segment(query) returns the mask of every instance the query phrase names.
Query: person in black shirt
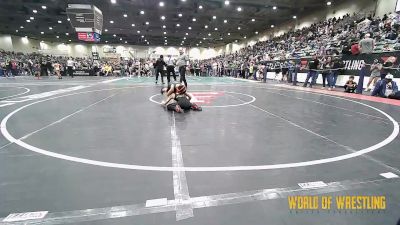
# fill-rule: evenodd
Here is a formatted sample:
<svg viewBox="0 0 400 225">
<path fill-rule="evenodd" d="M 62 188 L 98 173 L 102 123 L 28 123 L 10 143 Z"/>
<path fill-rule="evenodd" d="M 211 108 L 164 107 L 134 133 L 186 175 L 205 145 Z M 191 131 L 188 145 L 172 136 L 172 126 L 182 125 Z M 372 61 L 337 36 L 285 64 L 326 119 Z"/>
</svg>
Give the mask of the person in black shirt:
<svg viewBox="0 0 400 225">
<path fill-rule="evenodd" d="M 157 85 L 158 81 L 158 77 L 160 73 L 161 75 L 161 80 L 163 85 L 164 83 L 164 66 L 168 66 L 167 65 L 163 59 L 163 55 L 160 55 L 160 56 L 159 60 L 158 58 L 154 65 L 156 77 L 156 82 L 155 82 Z"/>
<path fill-rule="evenodd" d="M 318 73 L 317 69 L 319 65 L 319 60 L 318 60 L 316 55 L 314 55 L 312 60 L 308 63 L 309 71 L 307 75 L 307 77 L 304 83 L 303 87 L 307 87 L 308 81 L 309 83 L 310 78 L 312 78 L 310 85 L 310 89 L 315 84 L 318 77 Z"/>
</svg>

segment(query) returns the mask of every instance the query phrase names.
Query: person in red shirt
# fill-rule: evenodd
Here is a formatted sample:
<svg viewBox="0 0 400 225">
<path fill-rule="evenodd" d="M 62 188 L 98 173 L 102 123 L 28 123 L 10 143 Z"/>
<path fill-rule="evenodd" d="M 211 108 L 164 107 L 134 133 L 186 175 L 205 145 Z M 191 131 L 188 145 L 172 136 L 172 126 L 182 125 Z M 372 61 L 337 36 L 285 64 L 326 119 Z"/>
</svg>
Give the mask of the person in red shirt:
<svg viewBox="0 0 400 225">
<path fill-rule="evenodd" d="M 357 42 L 354 42 L 351 47 L 351 51 L 352 55 L 358 55 L 360 53 L 359 46 Z"/>
</svg>

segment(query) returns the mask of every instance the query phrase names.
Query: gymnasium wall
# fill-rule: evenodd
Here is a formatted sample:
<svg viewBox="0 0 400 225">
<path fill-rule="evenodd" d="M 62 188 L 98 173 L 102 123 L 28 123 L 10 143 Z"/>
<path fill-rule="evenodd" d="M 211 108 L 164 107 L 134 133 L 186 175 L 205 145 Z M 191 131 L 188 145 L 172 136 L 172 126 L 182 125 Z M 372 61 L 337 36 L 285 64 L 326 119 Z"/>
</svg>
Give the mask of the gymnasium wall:
<svg viewBox="0 0 400 225">
<path fill-rule="evenodd" d="M 46 55 L 56 55 L 78 57 L 87 57 L 92 55 L 92 52 L 98 52 L 100 57 L 128 57 L 145 58 L 150 56 L 153 57 L 157 57 L 160 55 L 179 55 L 178 47 L 164 46 L 146 46 L 124 45 L 86 44 L 88 43 L 74 43 L 48 42 L 41 42 L 41 41 L 28 38 L 9 35 L 4 35 L 0 34 L 0 49 L 8 51 L 22 52 L 25 53 L 39 52 Z M 192 59 L 204 59 L 214 57 L 223 54 L 226 48 L 226 46 L 218 48 L 192 48 L 186 49 L 187 52 Z M 115 48 L 116 53 L 104 53 L 103 48 Z"/>
</svg>

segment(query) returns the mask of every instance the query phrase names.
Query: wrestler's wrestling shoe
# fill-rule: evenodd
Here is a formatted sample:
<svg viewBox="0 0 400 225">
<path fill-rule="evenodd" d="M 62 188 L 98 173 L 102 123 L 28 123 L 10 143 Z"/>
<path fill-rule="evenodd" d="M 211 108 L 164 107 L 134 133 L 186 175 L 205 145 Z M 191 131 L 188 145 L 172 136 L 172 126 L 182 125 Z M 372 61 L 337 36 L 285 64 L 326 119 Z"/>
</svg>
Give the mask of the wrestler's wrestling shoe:
<svg viewBox="0 0 400 225">
<path fill-rule="evenodd" d="M 192 103 L 191 109 L 195 111 L 202 111 L 202 108 L 196 104 Z"/>
</svg>

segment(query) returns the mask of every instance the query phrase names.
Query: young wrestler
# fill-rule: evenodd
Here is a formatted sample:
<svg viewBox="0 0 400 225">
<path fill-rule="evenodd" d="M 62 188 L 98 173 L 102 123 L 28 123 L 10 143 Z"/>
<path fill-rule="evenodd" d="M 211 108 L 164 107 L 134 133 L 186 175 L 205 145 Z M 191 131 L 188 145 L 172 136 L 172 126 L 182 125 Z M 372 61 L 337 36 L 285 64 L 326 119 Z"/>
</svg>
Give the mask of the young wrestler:
<svg viewBox="0 0 400 225">
<path fill-rule="evenodd" d="M 167 100 L 162 102 L 163 106 L 167 106 L 172 103 L 170 102 L 172 101 L 176 101 L 176 104 L 183 110 L 189 110 L 191 109 L 197 111 L 202 111 L 202 108 L 197 105 L 198 104 L 192 103 L 189 101 L 193 98 L 190 94 L 186 92 L 186 87 L 182 84 L 177 84 L 175 85 L 174 86 L 174 91 L 172 94 L 168 95 L 168 88 L 163 88 L 161 92 L 164 94 L 165 92 L 166 94 Z M 167 107 L 169 110 L 176 111 L 176 107 L 171 106 L 170 108 Z"/>
</svg>

